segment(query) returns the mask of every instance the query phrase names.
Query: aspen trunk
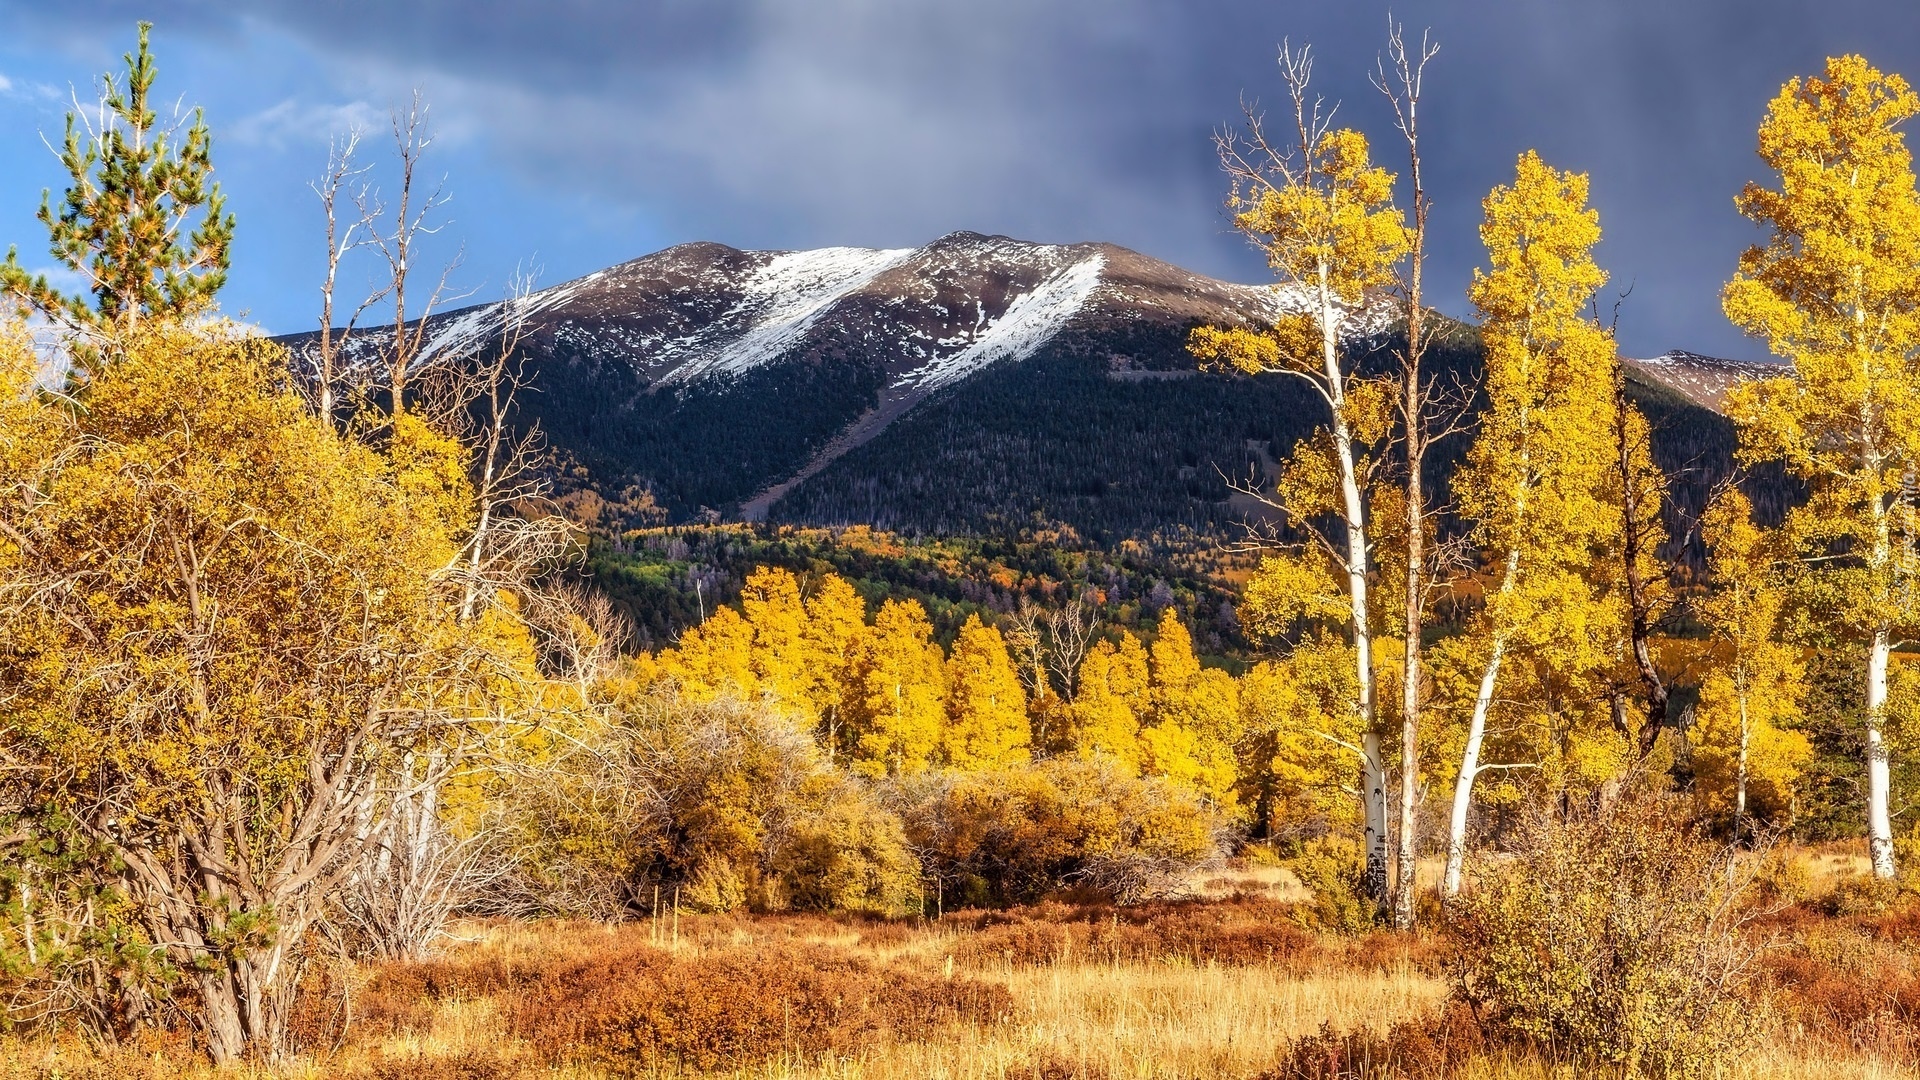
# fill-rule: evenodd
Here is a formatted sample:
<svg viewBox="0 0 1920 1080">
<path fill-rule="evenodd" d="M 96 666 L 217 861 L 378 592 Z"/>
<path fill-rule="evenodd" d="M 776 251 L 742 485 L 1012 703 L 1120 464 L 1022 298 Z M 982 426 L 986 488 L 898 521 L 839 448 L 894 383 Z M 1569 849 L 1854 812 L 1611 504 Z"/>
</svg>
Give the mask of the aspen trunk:
<svg viewBox="0 0 1920 1080">
<path fill-rule="evenodd" d="M 1867 677 L 1867 724 L 1868 824 L 1869 851 L 1875 878 L 1891 879 L 1896 875 L 1890 816 L 1890 770 L 1888 749 L 1884 741 L 1882 730 L 1888 693 L 1888 667 L 1890 655 L 1890 633 L 1883 626 L 1875 632 L 1870 652 Z"/>
<path fill-rule="evenodd" d="M 1367 573 L 1369 558 L 1364 503 L 1357 473 L 1352 433 L 1343 414 L 1345 377 L 1340 367 L 1338 352 L 1340 317 L 1324 268 L 1321 273 L 1319 291 L 1323 355 L 1332 414 L 1331 428 L 1339 470 L 1347 543 L 1346 570 L 1363 732 L 1362 793 L 1366 834 L 1363 891 L 1383 910 L 1388 902 L 1388 871 L 1387 806 L 1385 772 L 1380 752 L 1371 636 L 1367 607 Z"/>
<path fill-rule="evenodd" d="M 1504 635 L 1496 638 L 1476 696 L 1467 739 L 1454 789 L 1451 808 L 1443 889 L 1446 897 L 1458 895 L 1461 884 L 1466 846 L 1466 837 L 1473 785 L 1480 767 L 1480 756 L 1489 711 L 1505 649 Z"/>
<path fill-rule="evenodd" d="M 1443 893 L 1447 898 L 1457 895 L 1460 887 L 1466 847 L 1466 837 L 1473 785 L 1480 769 L 1480 757 L 1487 721 L 1507 643 L 1507 634 L 1496 627 L 1488 661 L 1477 692 L 1467 739 L 1454 789 L 1450 816 Z M 1502 598 L 1511 593 L 1516 584 L 1520 565 L 1520 550 L 1514 547 L 1508 553 L 1500 594 Z M 1524 506 L 1524 491 L 1518 501 Z"/>
<path fill-rule="evenodd" d="M 1737 695 L 1740 722 L 1736 782 L 1736 802 L 1733 823 L 1734 841 L 1738 842 L 1743 827 L 1747 804 L 1748 764 L 1750 741 L 1750 725 L 1747 693 L 1743 688 Z"/>
</svg>

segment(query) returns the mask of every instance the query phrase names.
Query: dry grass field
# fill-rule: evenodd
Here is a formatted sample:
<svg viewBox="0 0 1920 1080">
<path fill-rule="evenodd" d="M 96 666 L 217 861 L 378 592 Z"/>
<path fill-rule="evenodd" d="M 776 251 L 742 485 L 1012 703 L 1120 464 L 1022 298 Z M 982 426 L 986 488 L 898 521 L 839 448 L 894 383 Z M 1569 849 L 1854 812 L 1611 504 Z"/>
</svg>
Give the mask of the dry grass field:
<svg viewBox="0 0 1920 1080">
<path fill-rule="evenodd" d="M 192 1080 L 213 1077 L 487 1080 L 491 1078 L 733 1077 L 772 1080 L 1100 1080 L 1358 1076 L 1344 1060 L 1323 1072 L 1297 1039 L 1370 1030 L 1382 1075 L 1523 1078 L 1560 1076 L 1506 1050 L 1455 1060 L 1389 1031 L 1419 1029 L 1444 1042 L 1443 945 L 1429 936 L 1336 937 L 1301 928 L 1291 916 L 1303 890 L 1281 870 L 1258 868 L 1197 879 L 1194 899 L 1124 908 L 1056 903 L 1002 912 L 954 912 L 935 922 L 894 922 L 810 917 L 686 916 L 608 927 L 582 923 L 467 922 L 440 956 L 424 963 L 310 967 L 295 1027 L 303 1049 L 287 1061 L 213 1074 L 183 1036 L 157 1035 L 138 1045 L 104 1049 L 49 1035 L 0 1038 L 0 1080 Z M 1920 905 L 1872 914 L 1833 915 L 1808 902 L 1763 925 L 1767 992 L 1752 1012 L 1757 1048 L 1725 1069 L 1730 1078 L 1920 1078 Z M 1811 851 L 1808 870 L 1844 881 L 1845 857 Z"/>
</svg>

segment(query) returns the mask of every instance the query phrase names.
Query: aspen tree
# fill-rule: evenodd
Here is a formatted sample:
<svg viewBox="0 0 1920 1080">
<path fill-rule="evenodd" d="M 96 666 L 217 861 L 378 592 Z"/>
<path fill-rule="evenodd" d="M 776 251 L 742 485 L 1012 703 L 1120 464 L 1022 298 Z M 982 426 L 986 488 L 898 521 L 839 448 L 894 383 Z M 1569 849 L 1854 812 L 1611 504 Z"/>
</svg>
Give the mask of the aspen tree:
<svg viewBox="0 0 1920 1080">
<path fill-rule="evenodd" d="M 1333 496 L 1331 509 L 1344 534 L 1323 547 L 1345 589 L 1359 693 L 1356 707 L 1362 719 L 1361 787 L 1366 831 L 1366 890 L 1380 905 L 1386 904 L 1388 863 L 1386 787 L 1378 727 L 1372 627 L 1367 596 L 1370 568 L 1366 448 L 1384 437 L 1390 392 L 1379 382 L 1360 377 L 1343 348 L 1352 317 L 1366 304 L 1368 290 L 1388 285 L 1409 243 L 1403 215 L 1391 206 L 1393 175 L 1369 162 L 1367 140 L 1357 130 L 1333 129 L 1319 102 L 1307 99 L 1312 63 L 1310 51 L 1283 47 L 1279 60 L 1293 108 L 1294 144 L 1284 150 L 1268 140 L 1259 117 L 1250 113 L 1246 138 L 1220 136 L 1216 146 L 1234 184 L 1229 204 L 1238 229 L 1262 249 L 1281 282 L 1300 290 L 1308 300 L 1304 313 L 1281 320 L 1269 333 L 1199 327 L 1190 337 L 1189 349 L 1203 361 L 1249 373 L 1284 373 L 1305 380 L 1328 407 L 1329 428 L 1296 451 L 1287 469 L 1324 474 Z M 1310 525 L 1318 508 L 1301 505 L 1282 505 L 1296 525 Z"/>
<path fill-rule="evenodd" d="M 1224 671 L 1203 669 L 1192 648 L 1191 635 L 1171 608 L 1162 615 L 1150 654 L 1151 721 L 1140 734 L 1145 770 L 1186 785 L 1220 806 L 1231 807 L 1235 802 L 1236 766 L 1233 748 L 1240 732 L 1238 686 Z"/>
<path fill-rule="evenodd" d="M 531 639 L 493 604 L 469 621 L 459 618 L 459 585 L 445 574 L 472 519 L 463 448 L 409 418 L 378 451 L 342 437 L 290 391 L 285 353 L 263 340 L 213 338 L 157 322 L 122 342 L 114 362 L 88 377 L 83 409 L 52 395 L 0 407 L 36 409 L 63 433 L 39 463 L 7 462 L 0 512 L 0 636 L 0 697 L 9 707 L 0 735 L 0 772 L 114 855 L 124 895 L 195 990 L 210 1054 L 221 1062 L 282 1049 L 296 958 L 307 930 L 328 911 L 366 846 L 365 816 L 396 756 L 441 748 L 527 700 L 519 690 L 533 681 Z M 0 453 L 12 457 L 11 415 Z"/>
<path fill-rule="evenodd" d="M 1709 553 L 1714 593 L 1701 606 L 1701 616 L 1714 632 L 1714 664 L 1703 682 L 1692 735 L 1695 779 L 1716 808 L 1729 810 L 1736 839 L 1749 816 L 1749 790 L 1757 785 L 1767 788 L 1769 810 L 1784 809 L 1794 781 L 1812 752 L 1805 735 L 1780 727 L 1780 721 L 1797 715 L 1804 692 L 1804 669 L 1794 649 L 1777 640 L 1784 598 L 1775 541 L 1752 522 L 1750 502 L 1737 488 L 1727 488 L 1708 509 L 1702 524 Z"/>
<path fill-rule="evenodd" d="M 971 615 L 958 633 L 947 665 L 948 717 L 941 741 L 947 763 L 957 768 L 979 771 L 991 770 L 1028 762 L 1031 734 L 1028 727 L 1026 695 L 1000 632 Z"/>
<path fill-rule="evenodd" d="M 708 702 L 724 696 L 751 698 L 759 694 L 759 681 L 754 672 L 753 659 L 754 628 L 732 607 L 721 606 L 703 623 L 685 632 L 676 648 L 662 651 L 657 660 L 660 673 L 676 682 L 682 692 L 695 702 Z"/>
<path fill-rule="evenodd" d="M 918 601 L 887 600 L 880 608 L 869 633 L 864 637 L 855 668 L 859 698 L 851 729 L 851 768 L 874 777 L 910 775 L 925 771 L 934 761 L 944 717 L 944 660 L 938 645 L 932 641 L 932 625 Z"/>
<path fill-rule="evenodd" d="M 1404 304 L 1403 339 L 1398 350 L 1400 366 L 1396 405 L 1402 474 L 1397 534 L 1389 546 L 1400 582 L 1402 666 L 1400 793 L 1392 911 L 1393 924 L 1404 931 L 1414 923 L 1420 760 L 1426 684 L 1424 627 L 1427 607 L 1434 593 L 1446 584 L 1447 553 L 1435 549 L 1430 536 L 1434 514 L 1424 476 L 1426 461 L 1435 443 L 1458 430 L 1464 410 L 1461 403 L 1442 391 L 1432 374 L 1423 372 L 1423 362 L 1440 323 L 1425 309 L 1423 292 L 1427 223 L 1431 205 L 1424 183 L 1419 120 L 1425 68 L 1440 49 L 1425 33 L 1417 50 L 1409 54 L 1401 25 L 1390 21 L 1386 55 L 1377 62 L 1373 83 L 1388 100 L 1407 151 L 1412 224 L 1408 231 L 1408 247 L 1397 291 Z"/>
<path fill-rule="evenodd" d="M 1590 253 L 1601 236 L 1597 213 L 1586 206 L 1587 178 L 1554 170 L 1530 150 L 1519 158 L 1513 183 L 1497 187 L 1487 196 L 1481 237 L 1489 252 L 1490 268 L 1476 273 L 1468 295 L 1483 319 L 1487 404 L 1466 465 L 1453 483 L 1457 500 L 1495 564 L 1486 602 L 1474 630 L 1481 664 L 1450 810 L 1444 891 L 1450 896 L 1459 890 L 1474 781 L 1490 765 L 1480 759 L 1503 663 L 1515 643 L 1548 643 L 1554 629 L 1596 602 L 1588 576 L 1591 550 L 1610 519 L 1598 497 L 1609 458 L 1614 352 L 1610 335 L 1583 314 L 1605 278 Z"/>
<path fill-rule="evenodd" d="M 1887 743 L 1888 667 L 1894 638 L 1920 624 L 1912 594 L 1920 580 L 1914 500 L 1916 467 L 1920 465 L 1920 230 L 1920 197 L 1900 124 L 1920 110 L 1920 99 L 1900 76 L 1883 74 L 1857 55 L 1830 58 L 1822 75 L 1789 81 L 1771 103 L 1759 130 L 1758 155 L 1778 176 L 1778 190 L 1750 182 L 1735 199 L 1740 212 L 1771 231 L 1765 243 L 1747 249 L 1722 298 L 1728 319 L 1793 363 L 1796 377 L 1760 380 L 1737 388 L 1727 406 L 1741 428 L 1741 458 L 1748 462 L 1782 459 L 1813 488 L 1810 502 L 1790 514 L 1785 527 L 1807 556 L 1824 562 L 1840 619 L 1866 643 L 1865 720 L 1869 852 L 1876 877 L 1891 878 L 1896 872 L 1890 809 L 1891 778 Z"/>
<path fill-rule="evenodd" d="M 1074 750 L 1083 759 L 1103 759 L 1113 762 L 1129 775 L 1137 775 L 1141 766 L 1140 728 L 1150 680 L 1146 651 L 1132 633 L 1123 633 L 1119 648 L 1104 638 L 1096 641 L 1081 664 L 1078 674 L 1079 691 L 1071 706 Z"/>
<path fill-rule="evenodd" d="M 865 601 L 849 583 L 836 575 L 827 575 L 806 600 L 803 635 L 815 669 L 812 708 L 819 721 L 819 736 L 831 760 L 838 750 L 850 707 L 859 698 L 854 686 L 854 661 L 867 634 Z"/>
<path fill-rule="evenodd" d="M 806 615 L 797 579 L 786 569 L 759 567 L 745 581 L 741 602 L 745 619 L 752 628 L 751 666 L 758 685 L 759 696 L 787 715 L 802 721 L 810 730 L 818 720 L 814 705 L 819 696 L 815 688 L 820 668 L 806 635 Z"/>
</svg>

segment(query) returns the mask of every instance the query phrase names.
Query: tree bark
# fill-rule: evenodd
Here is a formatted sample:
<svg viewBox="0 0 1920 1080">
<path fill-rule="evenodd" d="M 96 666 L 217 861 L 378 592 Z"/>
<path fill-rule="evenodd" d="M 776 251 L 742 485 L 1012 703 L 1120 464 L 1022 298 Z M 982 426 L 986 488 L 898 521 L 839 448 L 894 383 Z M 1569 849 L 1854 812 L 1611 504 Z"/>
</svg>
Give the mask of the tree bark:
<svg viewBox="0 0 1920 1080">
<path fill-rule="evenodd" d="M 1890 632 L 1883 626 L 1875 632 L 1870 650 L 1867 678 L 1866 760 L 1868 779 L 1868 828 L 1869 850 L 1874 876 L 1885 881 L 1896 876 L 1890 814 L 1890 766 L 1888 748 L 1882 735 L 1888 692 L 1888 669 L 1890 654 Z"/>
<path fill-rule="evenodd" d="M 1347 552 L 1345 559 L 1363 734 L 1361 783 L 1366 835 L 1363 892 L 1383 911 L 1388 903 L 1388 858 L 1386 781 L 1377 723 L 1377 700 L 1367 599 L 1369 554 L 1364 503 L 1357 473 L 1352 433 L 1343 412 L 1346 375 L 1341 370 L 1338 351 L 1341 316 L 1323 267 L 1319 278 L 1320 324 L 1325 369 L 1332 414 L 1331 428 L 1339 471 Z"/>
</svg>

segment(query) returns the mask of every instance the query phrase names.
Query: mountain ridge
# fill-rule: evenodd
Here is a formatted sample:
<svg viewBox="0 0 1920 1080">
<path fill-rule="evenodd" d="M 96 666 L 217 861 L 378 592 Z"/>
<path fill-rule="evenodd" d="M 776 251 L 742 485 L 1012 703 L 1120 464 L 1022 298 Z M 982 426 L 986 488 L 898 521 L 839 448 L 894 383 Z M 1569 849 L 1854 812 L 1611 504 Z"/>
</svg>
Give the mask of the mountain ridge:
<svg viewBox="0 0 1920 1080">
<path fill-rule="evenodd" d="M 520 349 L 539 391 L 522 406 L 567 460 L 563 484 L 596 492 L 607 507 L 640 490 L 672 520 L 724 517 L 801 524 L 872 524 L 930 531 L 1007 529 L 1049 520 L 1120 537 L 1171 527 L 1220 531 L 1243 513 L 1228 478 L 1265 475 L 1271 461 L 1320 423 L 1324 406 L 1299 382 L 1202 372 L 1184 345 L 1194 325 L 1265 326 L 1308 301 L 1298 287 L 1222 282 L 1108 243 L 1043 244 L 959 231 L 917 248 L 748 251 L 706 241 L 674 246 L 517 299 L 433 316 L 422 362 L 497 344 L 510 318 L 521 323 Z M 1678 352 L 1626 363 L 1637 380 L 1679 398 L 1663 415 L 1712 428 L 1712 456 L 1732 460 L 1718 411 L 1727 385 L 1764 367 Z M 1348 347 L 1362 357 L 1384 351 L 1396 318 L 1390 298 L 1376 295 L 1356 314 Z M 1439 361 L 1469 376 L 1478 356 L 1471 329 L 1446 321 L 1457 333 Z M 366 356 L 389 331 L 376 327 L 349 338 L 349 353 Z"/>
</svg>

